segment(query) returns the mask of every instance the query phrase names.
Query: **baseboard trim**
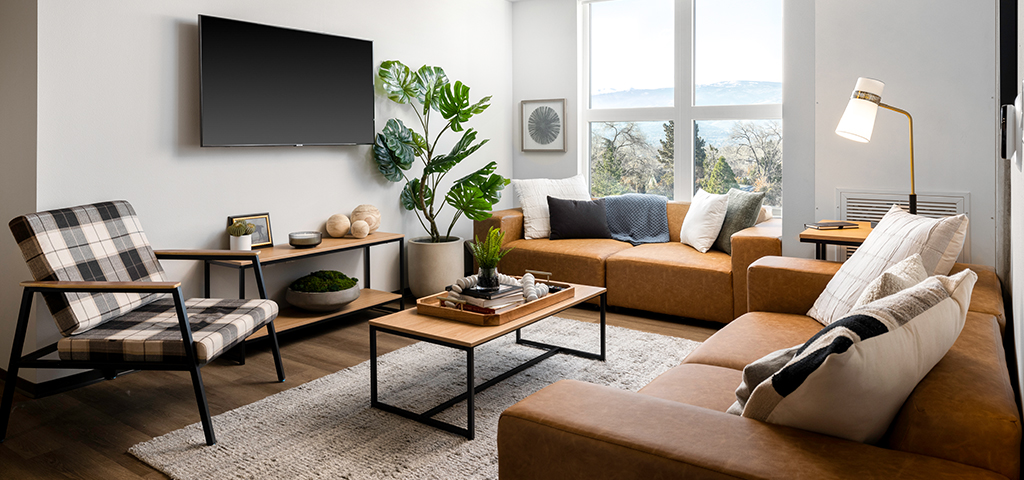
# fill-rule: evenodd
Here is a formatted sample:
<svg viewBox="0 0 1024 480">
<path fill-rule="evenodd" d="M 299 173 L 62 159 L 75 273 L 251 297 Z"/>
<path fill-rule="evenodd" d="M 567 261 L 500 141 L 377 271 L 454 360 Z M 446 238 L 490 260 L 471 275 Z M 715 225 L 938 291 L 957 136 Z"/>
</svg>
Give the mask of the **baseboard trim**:
<svg viewBox="0 0 1024 480">
<path fill-rule="evenodd" d="M 39 383 L 31 382 L 19 377 L 17 380 L 16 388 L 18 392 L 30 398 L 35 399 L 46 397 L 103 381 L 105 378 L 99 370 L 88 370 L 76 374 Z M 8 373 L 6 370 L 0 369 L 0 377 L 6 385 Z M 130 371 L 120 371 L 116 374 L 119 376 Z"/>
</svg>

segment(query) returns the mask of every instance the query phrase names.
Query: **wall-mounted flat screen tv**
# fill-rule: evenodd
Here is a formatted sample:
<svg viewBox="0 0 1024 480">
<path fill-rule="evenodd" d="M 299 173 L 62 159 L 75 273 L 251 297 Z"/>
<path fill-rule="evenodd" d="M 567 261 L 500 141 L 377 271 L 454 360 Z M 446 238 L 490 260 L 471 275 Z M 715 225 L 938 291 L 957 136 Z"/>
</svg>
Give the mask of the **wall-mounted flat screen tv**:
<svg viewBox="0 0 1024 480">
<path fill-rule="evenodd" d="M 278 27 L 203 15 L 199 15 L 201 106 L 201 146 L 284 146 L 372 144 L 374 140 L 373 58 L 371 41 Z"/>
</svg>

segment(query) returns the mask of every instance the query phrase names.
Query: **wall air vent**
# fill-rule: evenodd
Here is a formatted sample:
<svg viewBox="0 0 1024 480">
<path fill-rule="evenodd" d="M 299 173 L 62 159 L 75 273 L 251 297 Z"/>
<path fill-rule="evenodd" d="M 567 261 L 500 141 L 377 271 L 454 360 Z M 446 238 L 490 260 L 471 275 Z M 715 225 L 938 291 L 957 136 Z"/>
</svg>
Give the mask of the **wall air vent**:
<svg viewBox="0 0 1024 480">
<path fill-rule="evenodd" d="M 908 195 L 903 193 L 872 192 L 837 189 L 839 212 L 839 220 L 850 221 L 879 221 L 895 202 L 905 209 L 909 208 Z M 918 194 L 918 214 L 927 217 L 937 218 L 965 213 L 970 217 L 970 193 L 940 193 L 938 194 Z M 958 262 L 970 263 L 970 231 L 968 231 Z M 840 249 L 836 257 L 845 260 L 856 251 L 856 247 L 835 247 Z"/>
</svg>

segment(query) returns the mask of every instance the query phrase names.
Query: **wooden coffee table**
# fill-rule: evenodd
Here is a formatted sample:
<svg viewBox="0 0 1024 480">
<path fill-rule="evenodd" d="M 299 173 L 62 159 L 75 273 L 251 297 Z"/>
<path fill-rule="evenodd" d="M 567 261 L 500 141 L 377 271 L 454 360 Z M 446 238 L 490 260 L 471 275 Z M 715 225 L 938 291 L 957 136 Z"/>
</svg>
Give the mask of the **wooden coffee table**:
<svg viewBox="0 0 1024 480">
<path fill-rule="evenodd" d="M 564 354 L 604 361 L 606 348 L 606 288 L 573 284 L 576 293 L 573 297 L 502 325 L 494 326 L 481 326 L 419 314 L 413 308 L 368 321 L 370 326 L 371 370 L 370 374 L 371 390 L 371 406 L 386 411 L 444 430 L 464 436 L 472 441 L 475 432 L 474 415 L 474 396 L 478 393 L 556 354 Z M 377 335 L 379 331 L 448 347 L 466 352 L 467 357 L 467 391 L 421 414 L 381 402 L 378 397 L 377 352 Z M 600 353 L 592 353 L 530 340 L 522 338 L 521 329 L 595 297 L 600 297 Z M 475 386 L 474 373 L 474 356 L 475 348 L 497 338 L 513 332 L 516 334 L 516 343 L 541 349 L 545 352 L 510 370 Z M 467 401 L 467 424 L 465 428 L 437 420 L 433 416 L 463 401 Z"/>
</svg>

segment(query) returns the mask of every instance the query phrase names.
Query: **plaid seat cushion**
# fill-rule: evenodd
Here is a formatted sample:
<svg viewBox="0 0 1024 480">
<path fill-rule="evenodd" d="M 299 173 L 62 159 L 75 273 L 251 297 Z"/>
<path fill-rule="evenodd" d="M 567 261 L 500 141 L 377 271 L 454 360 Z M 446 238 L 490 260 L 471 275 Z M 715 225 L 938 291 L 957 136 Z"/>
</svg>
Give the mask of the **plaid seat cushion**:
<svg viewBox="0 0 1024 480">
<path fill-rule="evenodd" d="M 182 362 L 187 361 L 173 300 L 163 295 L 160 299 L 136 309 L 118 318 L 107 321 L 83 333 L 63 338 L 58 343 L 59 356 L 63 360 L 151 362 Z M 207 363 L 277 317 L 279 307 L 272 300 L 220 299 L 194 298 L 185 302 L 199 363 Z"/>
<path fill-rule="evenodd" d="M 12 219 L 9 225 L 35 280 L 40 281 L 165 281 L 164 272 L 157 260 L 132 206 L 127 201 L 113 201 L 29 214 Z M 120 293 L 44 293 L 44 299 L 62 334 L 66 336 L 81 332 L 157 299 L 156 294 Z"/>
</svg>

